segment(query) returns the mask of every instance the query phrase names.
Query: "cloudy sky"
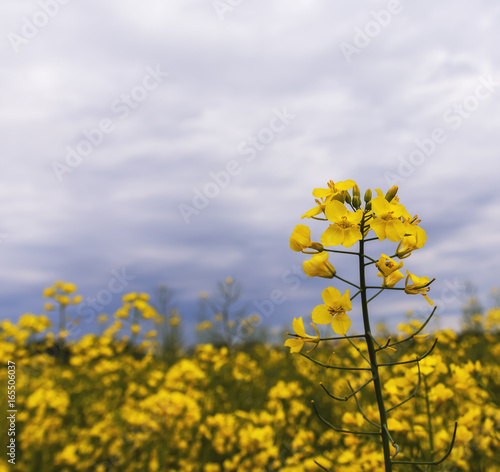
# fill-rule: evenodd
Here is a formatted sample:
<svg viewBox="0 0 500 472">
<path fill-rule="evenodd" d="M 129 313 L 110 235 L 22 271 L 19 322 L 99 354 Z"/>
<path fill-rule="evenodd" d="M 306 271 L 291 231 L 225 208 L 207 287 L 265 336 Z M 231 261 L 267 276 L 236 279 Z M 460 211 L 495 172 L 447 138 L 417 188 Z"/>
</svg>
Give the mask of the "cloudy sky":
<svg viewBox="0 0 500 472">
<path fill-rule="evenodd" d="M 42 313 L 41 291 L 58 279 L 76 283 L 85 299 L 99 297 L 104 313 L 119 307 L 121 294 L 134 290 L 151 292 L 159 283 L 168 284 L 186 320 L 193 320 L 199 291 L 213 292 L 217 281 L 231 275 L 243 285 L 243 298 L 273 326 L 289 323 L 294 316 L 306 316 L 321 300 L 321 290 L 332 282 L 324 279 L 303 279 L 293 274 L 306 257 L 289 250 L 289 237 L 300 216 L 313 205 L 312 188 L 325 186 L 327 180 L 355 179 L 363 190 L 399 185 L 401 202 L 421 218 L 429 239 L 425 247 L 404 263 L 416 274 L 436 277 L 430 296 L 438 301 L 441 326 L 457 326 L 466 280 L 474 283 L 487 306 L 489 289 L 499 285 L 500 199 L 498 191 L 500 105 L 499 32 L 500 5 L 492 0 L 466 3 L 398 0 L 369 2 L 365 7 L 356 2 L 308 0 L 233 1 L 117 1 L 20 0 L 4 4 L 0 22 L 1 86 L 0 259 L 1 318 L 15 318 L 24 312 Z M 424 299 L 396 292 L 374 304 L 373 314 L 394 323 L 404 318 L 405 309 L 428 310 Z M 348 260 L 335 257 L 338 274 L 356 275 Z M 275 289 L 281 303 L 265 304 Z M 313 221 L 313 234 L 321 234 L 321 223 Z M 359 314 L 353 314 L 354 326 L 359 326 Z M 111 283 L 116 293 L 108 297 Z"/>
</svg>

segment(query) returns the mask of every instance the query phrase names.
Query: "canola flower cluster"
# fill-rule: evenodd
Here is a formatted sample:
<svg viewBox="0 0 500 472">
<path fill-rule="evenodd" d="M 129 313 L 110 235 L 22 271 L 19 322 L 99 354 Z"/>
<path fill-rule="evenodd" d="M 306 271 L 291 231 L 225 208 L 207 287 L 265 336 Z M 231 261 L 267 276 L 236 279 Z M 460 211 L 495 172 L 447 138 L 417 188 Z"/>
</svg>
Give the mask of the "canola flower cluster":
<svg viewBox="0 0 500 472">
<path fill-rule="evenodd" d="M 318 393 L 317 366 L 301 356 L 289 357 L 284 349 L 261 344 L 235 350 L 203 344 L 167 363 L 154 351 L 154 338 L 130 345 L 130 336 L 122 334 L 117 327 L 127 318 L 120 310 L 100 336 L 93 334 L 63 344 L 50 330 L 51 322 L 46 315 L 25 314 L 14 324 L 6 320 L 0 323 L 0 356 L 16 362 L 17 444 L 16 465 L 7 464 L 5 457 L 0 457 L 0 472 L 12 470 L 46 472 L 98 471 L 149 472 L 164 471 L 219 472 L 275 471 L 292 472 L 318 471 L 318 465 L 340 472 L 382 470 L 383 458 L 378 443 L 365 436 L 341 435 L 319 422 L 309 402 L 313 398 L 329 422 L 339 428 L 359 428 L 366 420 L 352 401 L 338 408 Z M 385 381 L 388 403 L 394 405 L 414 392 L 414 400 L 401 406 L 397 419 L 390 419 L 390 429 L 405 432 L 402 448 L 406 456 L 439 454 L 449 442 L 448 418 L 461 417 L 453 450 L 447 461 L 433 470 L 442 471 L 500 471 L 500 367 L 496 361 L 500 355 L 499 308 L 491 308 L 485 316 L 476 313 L 475 322 L 481 329 L 458 335 L 448 330 L 436 334 L 441 342 L 434 354 L 411 368 L 395 367 Z M 152 314 L 146 295 L 131 294 L 124 296 L 124 305 L 139 325 Z M 334 377 L 324 382 L 323 389 L 332 390 L 358 380 L 358 376 L 348 371 L 338 371 Z M 360 360 L 348 346 L 340 345 L 336 347 L 336 360 L 342 366 L 360 365 Z M 420 324 L 413 320 L 399 325 L 398 341 L 419 328 Z M 362 413 L 373 422 L 376 418 L 376 409 L 368 406 Z M 408 348 L 397 353 L 401 361 L 409 359 L 412 351 Z M 0 436 L 7 438 L 6 422 L 1 422 Z M 0 401 L 6 404 L 6 391 L 1 389 Z M 5 386 L 7 371 L 2 368 L 0 375 Z M 326 354 L 317 359 L 327 363 Z"/>
<path fill-rule="evenodd" d="M 428 357 L 436 347 L 437 338 L 425 354 L 406 352 L 409 347 L 429 335 L 420 333 L 435 313 L 436 306 L 421 327 L 412 329 L 408 336 L 398 341 L 389 337 L 383 340 L 373 334 L 368 304 L 385 291 L 402 291 L 411 295 L 421 294 L 430 305 L 435 305 L 427 294 L 434 279 L 416 276 L 407 269 L 406 276 L 401 272 L 406 258 L 426 244 L 426 232 L 418 225 L 421 219 L 410 214 L 397 197 L 398 187 L 394 186 L 385 193 L 378 189 L 374 198 L 370 189 L 365 192 L 362 203 L 360 189 L 352 179 L 341 182 L 328 181 L 327 188 L 313 189 L 316 205 L 301 217 L 328 223 L 318 242 L 312 240 L 310 227 L 302 224 L 295 227 L 290 239 L 291 250 L 313 256 L 302 264 L 306 276 L 335 279 L 356 289 L 353 296 L 348 289 L 343 292 L 331 285 L 322 291 L 323 304 L 312 309 L 312 324 L 315 335 L 306 334 L 302 317 L 293 319 L 294 333 L 286 333 L 293 337 L 285 342 L 291 353 L 299 353 L 311 362 L 324 368 L 323 377 L 332 372 L 345 370 L 355 375 L 353 381 L 348 381 L 349 391 L 343 396 L 338 394 L 338 385 L 333 391 L 319 382 L 326 395 L 337 402 L 355 401 L 360 421 L 353 421 L 349 427 L 337 427 L 328 420 L 313 401 L 313 408 L 318 418 L 333 431 L 355 437 L 372 437 L 381 446 L 383 460 L 380 469 L 390 472 L 396 467 L 430 468 L 441 465 L 452 453 L 457 440 L 460 441 L 459 416 L 448 416 L 445 423 L 454 422 L 452 433 L 435 434 L 432 413 L 440 399 L 430 389 L 425 367 L 431 361 Z M 426 413 L 427 423 L 421 432 L 429 443 L 427 447 L 415 450 L 408 446 L 410 423 L 402 424 L 401 416 L 421 390 L 422 382 L 425 386 Z M 320 345 L 331 352 L 332 341 L 346 340 L 357 353 L 357 359 L 346 365 L 332 362 L 333 355 L 326 362 L 308 355 Z M 331 253 L 354 256 L 359 276 L 356 282 L 340 277 L 329 257 Z M 352 311 L 352 301 L 359 296 L 359 317 L 363 327 L 363 335 L 347 335 L 351 325 L 351 317 L 346 313 Z M 398 244 L 393 255 L 388 256 L 370 241 L 386 241 Z M 316 324 L 330 325 L 334 333 L 341 337 L 321 337 Z M 399 387 L 413 385 L 413 390 L 405 390 L 405 395 L 398 398 L 396 386 L 390 382 L 397 378 Z M 437 438 L 443 439 L 443 435 L 449 438 L 444 450 L 440 442 L 441 455 L 436 455 Z M 305 344 L 313 345 L 306 354 L 301 352 Z M 316 465 L 324 470 L 332 470 L 317 460 Z M 395 286 L 404 279 L 404 288 Z M 375 275 L 382 279 L 382 283 L 374 281 Z M 340 245 L 347 249 L 331 249 Z M 346 250 L 357 244 L 356 250 Z M 372 265 L 379 271 L 373 272 Z"/>
<path fill-rule="evenodd" d="M 329 253 L 350 253 L 346 251 L 333 250 L 327 248 L 341 245 L 349 249 L 357 242 L 363 240 L 369 241 L 368 236 L 372 230 L 379 241 L 387 240 L 399 243 L 393 257 L 400 258 L 400 263 L 382 253 L 377 261 L 373 260 L 378 271 L 377 276 L 383 278 L 381 289 L 391 289 L 406 276 L 399 270 L 404 266 L 402 260 L 410 256 L 413 251 L 422 248 L 426 241 L 426 232 L 417 225 L 420 221 L 417 216 L 411 216 L 396 195 L 398 188 L 393 186 L 385 196 L 380 189 L 376 189 L 377 196 L 373 199 L 371 189 L 367 190 L 364 196 L 364 209 L 361 200 L 359 187 L 352 179 L 341 182 L 328 181 L 327 188 L 316 188 L 313 192 L 317 205 L 301 217 L 328 222 L 328 226 L 321 236 L 320 243 L 311 241 L 311 229 L 303 224 L 296 226 L 290 239 L 290 246 L 292 250 L 312 255 L 311 259 L 303 263 L 303 270 L 309 277 L 340 278 L 329 259 Z M 323 304 L 316 307 L 312 313 L 313 324 L 331 324 L 334 332 L 345 336 L 352 322 L 346 312 L 353 310 L 351 302 L 359 293 L 351 297 L 348 289 L 342 294 L 336 287 L 328 287 L 322 291 Z M 285 345 L 290 347 L 292 352 L 299 352 L 305 342 L 319 344 L 319 334 L 315 325 L 316 336 L 306 335 L 302 318 L 294 319 L 295 339 L 287 340 Z M 418 277 L 407 270 L 404 291 L 408 294 L 422 294 L 429 303 L 433 305 L 427 294 L 431 282 L 428 277 Z"/>
</svg>

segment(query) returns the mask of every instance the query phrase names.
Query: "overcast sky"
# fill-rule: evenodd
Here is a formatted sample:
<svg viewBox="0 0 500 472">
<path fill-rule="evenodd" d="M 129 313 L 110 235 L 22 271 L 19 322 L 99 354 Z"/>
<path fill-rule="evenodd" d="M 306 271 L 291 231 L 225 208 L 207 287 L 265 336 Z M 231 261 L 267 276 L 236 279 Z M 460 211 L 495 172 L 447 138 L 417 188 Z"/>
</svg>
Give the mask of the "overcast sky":
<svg viewBox="0 0 500 472">
<path fill-rule="evenodd" d="M 158 283 L 165 283 L 175 292 L 175 300 L 187 320 L 193 320 L 199 291 L 213 292 L 216 282 L 232 275 L 243 286 L 243 296 L 271 327 L 290 323 L 294 316 L 308 316 L 332 281 L 323 279 L 300 280 L 288 274 L 307 257 L 289 250 L 289 236 L 303 213 L 313 206 L 312 188 L 325 186 L 328 180 L 356 179 L 362 191 L 399 185 L 401 202 L 421 219 L 429 242 L 404 263 L 417 275 L 437 278 L 429 295 L 438 301 L 441 326 L 457 326 L 464 295 L 463 282 L 472 281 L 486 305 L 490 288 L 499 285 L 500 199 L 498 192 L 500 101 L 499 3 L 492 0 L 465 3 L 399 0 L 359 2 L 299 0 L 239 1 L 117 1 L 19 0 L 3 4 L 0 20 L 1 85 L 0 264 L 1 317 L 14 319 L 24 312 L 43 313 L 42 290 L 58 279 L 76 283 L 83 298 L 100 296 L 104 313 L 117 309 L 122 294 L 134 290 L 151 292 Z M 424 299 L 396 292 L 374 304 L 373 313 L 393 323 L 403 319 L 405 310 L 412 307 L 423 314 L 428 308 Z M 356 275 L 348 260 L 336 256 L 333 262 L 340 274 Z M 268 317 L 264 306 L 274 289 L 283 295 Z M 124 283 L 110 299 L 103 294 L 116 277 Z M 321 223 L 312 221 L 313 234 L 321 234 Z M 359 326 L 359 313 L 352 313 L 354 327 Z"/>
</svg>

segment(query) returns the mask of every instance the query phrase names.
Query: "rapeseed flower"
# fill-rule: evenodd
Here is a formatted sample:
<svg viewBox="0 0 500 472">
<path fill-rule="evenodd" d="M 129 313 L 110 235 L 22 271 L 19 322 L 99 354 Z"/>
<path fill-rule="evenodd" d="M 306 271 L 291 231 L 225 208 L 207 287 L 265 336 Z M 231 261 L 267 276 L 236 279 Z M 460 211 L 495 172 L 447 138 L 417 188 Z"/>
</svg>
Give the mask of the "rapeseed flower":
<svg viewBox="0 0 500 472">
<path fill-rule="evenodd" d="M 343 296 L 341 295 L 339 290 L 333 287 L 328 287 L 322 291 L 322 297 L 325 304 L 316 306 L 312 313 L 313 322 L 320 324 L 327 324 L 331 322 L 333 331 L 340 335 L 345 335 L 350 327 L 351 322 L 346 312 L 352 309 L 349 292 L 347 289 Z"/>
<path fill-rule="evenodd" d="M 383 278 L 382 288 L 383 287 L 391 288 L 405 276 L 397 269 L 403 268 L 403 262 L 398 263 L 389 257 L 382 253 L 380 258 L 375 264 L 380 272 L 376 275 Z"/>
<path fill-rule="evenodd" d="M 381 241 L 387 238 L 392 242 L 396 242 L 401 240 L 405 234 L 405 226 L 403 222 L 400 218 L 406 211 L 402 204 L 396 203 L 391 203 L 386 200 L 385 197 L 379 196 L 371 201 L 372 212 L 376 215 L 370 223 L 370 228 L 373 229 L 376 235 L 379 239 Z"/>
<path fill-rule="evenodd" d="M 426 294 L 430 289 L 429 285 L 430 281 L 428 277 L 418 277 L 412 274 L 407 270 L 407 277 L 405 283 L 405 292 L 408 294 L 422 294 L 429 304 L 432 306 L 434 302 L 430 300 Z M 413 283 L 409 284 L 410 278 Z"/>
<path fill-rule="evenodd" d="M 328 257 L 329 257 L 327 252 L 322 252 L 317 254 L 313 255 L 311 259 L 303 262 L 303 269 L 307 276 L 312 277 L 317 276 L 325 278 L 332 278 L 336 275 L 336 271 L 332 264 L 328 261 Z"/>
<path fill-rule="evenodd" d="M 325 214 L 329 221 L 334 222 L 323 234 L 321 238 L 321 243 L 325 246 L 333 246 L 342 245 L 346 247 L 350 247 L 358 241 L 362 239 L 362 235 L 360 229 L 359 224 L 363 216 L 363 210 L 357 210 L 354 212 L 349 212 L 343 203 L 333 200 L 325 206 Z"/>
<path fill-rule="evenodd" d="M 307 352 L 310 352 L 316 348 L 319 342 L 320 338 L 319 333 L 315 325 L 312 322 L 311 324 L 316 332 L 317 336 L 311 336 L 306 334 L 303 322 L 302 317 L 298 318 L 294 318 L 292 323 L 296 338 L 286 340 L 284 345 L 290 348 L 290 352 L 293 353 L 300 352 L 306 342 L 315 344 L 312 349 Z"/>
</svg>

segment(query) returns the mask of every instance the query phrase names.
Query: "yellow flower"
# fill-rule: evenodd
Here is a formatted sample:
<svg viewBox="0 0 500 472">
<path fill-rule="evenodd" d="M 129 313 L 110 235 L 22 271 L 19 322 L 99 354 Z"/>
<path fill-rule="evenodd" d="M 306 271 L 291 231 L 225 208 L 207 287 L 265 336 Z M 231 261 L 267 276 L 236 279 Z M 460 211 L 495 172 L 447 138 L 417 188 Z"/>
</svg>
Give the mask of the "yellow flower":
<svg viewBox="0 0 500 472">
<path fill-rule="evenodd" d="M 297 252 L 302 252 L 305 248 L 310 248 L 314 249 L 318 251 L 322 251 L 323 247 L 321 244 L 311 241 L 310 236 L 310 228 L 305 225 L 296 225 L 290 239 L 290 245 L 291 249 Z"/>
<path fill-rule="evenodd" d="M 149 294 L 145 293 L 140 293 L 138 296 L 141 300 L 148 301 L 150 298 Z"/>
<path fill-rule="evenodd" d="M 426 294 L 431 288 L 427 285 L 431 282 L 428 277 L 418 277 L 412 274 L 407 270 L 407 277 L 405 283 L 405 292 L 408 294 L 422 294 L 429 304 L 432 306 L 435 303 L 429 299 Z M 412 284 L 408 283 L 411 278 Z"/>
<path fill-rule="evenodd" d="M 313 322 L 320 324 L 325 324 L 332 323 L 332 328 L 335 333 L 342 335 L 346 334 L 351 324 L 351 321 L 345 312 L 352 309 L 349 292 L 348 290 L 341 296 L 340 291 L 333 287 L 328 287 L 322 291 L 322 297 L 325 304 L 316 306 L 312 313 Z"/>
<path fill-rule="evenodd" d="M 133 302 L 133 306 L 139 310 L 142 311 L 146 309 L 148 305 L 144 300 L 138 298 Z"/>
<path fill-rule="evenodd" d="M 65 283 L 62 288 L 62 291 L 68 294 L 74 293 L 75 292 L 77 288 L 75 284 L 69 283 Z"/>
<path fill-rule="evenodd" d="M 134 323 L 131 327 L 131 329 L 132 333 L 137 334 L 141 331 L 141 327 L 139 325 L 135 324 Z"/>
<path fill-rule="evenodd" d="M 122 301 L 125 302 L 129 302 L 135 300 L 138 296 L 136 292 L 132 292 L 127 294 L 126 294 L 122 297 Z"/>
<path fill-rule="evenodd" d="M 345 206 L 337 200 L 333 200 L 325 206 L 325 214 L 329 221 L 334 222 L 323 234 L 321 238 L 321 243 L 325 246 L 336 246 L 341 244 L 346 247 L 350 247 L 358 241 L 362 239 L 362 236 L 359 225 L 363 215 L 362 209 L 355 212 L 349 212 Z"/>
<path fill-rule="evenodd" d="M 384 197 L 380 196 L 371 201 L 373 211 L 377 216 L 373 218 L 370 224 L 370 228 L 373 229 L 376 235 L 379 239 L 381 241 L 387 238 L 391 241 L 396 242 L 401 240 L 405 234 L 405 225 L 399 218 L 406 212 L 405 208 L 400 203 L 389 203 Z"/>
<path fill-rule="evenodd" d="M 43 294 L 42 294 L 44 298 L 53 297 L 53 296 L 55 293 L 55 289 L 52 287 L 48 287 L 43 290 Z"/>
<path fill-rule="evenodd" d="M 157 336 L 157 332 L 156 330 L 152 330 L 150 331 L 145 334 L 145 338 L 153 338 Z"/>
<path fill-rule="evenodd" d="M 181 320 L 180 317 L 175 316 L 170 318 L 169 323 L 172 326 L 177 326 L 179 325 Z"/>
<path fill-rule="evenodd" d="M 154 308 L 151 306 L 146 306 L 144 310 L 142 312 L 142 317 L 145 319 L 151 319 L 155 317 L 156 316 L 156 312 Z"/>
<path fill-rule="evenodd" d="M 100 314 L 98 317 L 98 323 L 103 323 L 107 322 L 108 318 L 106 314 Z"/>
<path fill-rule="evenodd" d="M 70 300 L 68 296 L 64 295 L 57 295 L 55 298 L 55 300 L 59 302 L 61 305 L 65 306 L 69 304 L 70 302 Z"/>
<path fill-rule="evenodd" d="M 71 303 L 76 305 L 82 302 L 83 298 L 81 295 L 78 295 L 74 296 L 71 302 Z"/>
<path fill-rule="evenodd" d="M 327 189 L 319 188 L 313 189 L 313 196 L 317 198 L 324 198 L 328 201 L 334 196 L 343 191 L 346 191 L 354 187 L 355 181 L 349 179 L 345 181 L 335 183 L 331 180 L 327 183 L 328 187 Z"/>
<path fill-rule="evenodd" d="M 55 308 L 53 304 L 49 302 L 44 304 L 44 310 L 47 311 L 53 311 Z"/>
<path fill-rule="evenodd" d="M 232 277 L 226 277 L 225 281 L 227 285 L 231 285 L 234 281 Z"/>
<path fill-rule="evenodd" d="M 405 276 L 397 269 L 403 268 L 403 262 L 398 263 L 384 254 L 381 254 L 379 261 L 377 261 L 375 265 L 381 271 L 376 275 L 384 278 L 382 286 L 391 288 Z"/>
<path fill-rule="evenodd" d="M 129 311 L 127 307 L 120 307 L 115 313 L 115 318 L 127 318 L 129 313 Z"/>
<path fill-rule="evenodd" d="M 216 313 L 214 316 L 214 320 L 217 322 L 219 322 L 223 321 L 223 315 L 220 313 Z"/>
<path fill-rule="evenodd" d="M 211 322 L 209 321 L 204 321 L 197 325 L 196 329 L 199 331 L 209 330 L 213 328 L 213 326 Z"/>
<path fill-rule="evenodd" d="M 341 182 L 334 183 L 331 179 L 327 184 L 329 188 L 325 189 L 321 188 L 317 188 L 313 190 L 313 196 L 317 198 L 315 200 L 318 205 L 310 210 L 304 214 L 301 218 L 311 218 L 325 211 L 325 203 L 326 203 L 332 200 L 334 196 L 338 195 L 341 191 L 346 191 L 354 187 L 355 183 L 353 180 L 348 180 Z"/>
<path fill-rule="evenodd" d="M 401 259 L 405 258 L 409 256 L 413 250 L 418 249 L 423 247 L 426 241 L 426 235 L 425 231 L 421 228 L 415 225 L 407 225 L 405 232 L 405 236 L 401 240 L 397 248 L 396 252 L 396 256 Z"/>
<path fill-rule="evenodd" d="M 251 314 L 249 318 L 252 323 L 256 323 L 260 322 L 260 318 L 259 314 L 253 313 L 255 314 Z"/>
<path fill-rule="evenodd" d="M 317 276 L 327 278 L 332 278 L 336 275 L 336 271 L 332 264 L 328 261 L 328 257 L 329 257 L 327 252 L 322 252 L 317 254 L 313 255 L 311 259 L 303 262 L 303 269 L 307 276 L 312 277 Z"/>
<path fill-rule="evenodd" d="M 293 318 L 293 328 L 295 332 L 295 338 L 286 340 L 284 345 L 290 348 L 290 353 L 295 353 L 300 351 L 306 342 L 313 343 L 315 344 L 312 349 L 307 352 L 310 352 L 316 348 L 319 342 L 320 336 L 316 327 L 312 322 L 311 324 L 316 332 L 317 336 L 311 336 L 306 334 L 303 322 L 302 317 L 298 318 L 299 319 Z"/>
</svg>

